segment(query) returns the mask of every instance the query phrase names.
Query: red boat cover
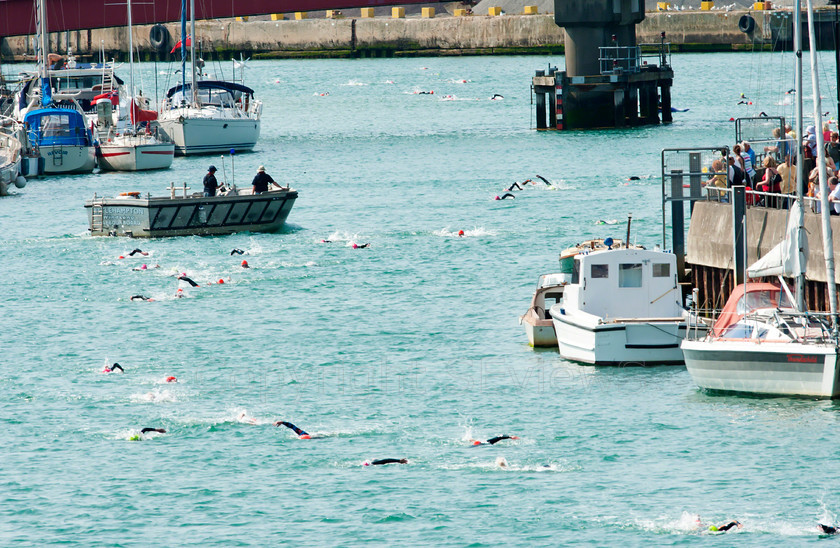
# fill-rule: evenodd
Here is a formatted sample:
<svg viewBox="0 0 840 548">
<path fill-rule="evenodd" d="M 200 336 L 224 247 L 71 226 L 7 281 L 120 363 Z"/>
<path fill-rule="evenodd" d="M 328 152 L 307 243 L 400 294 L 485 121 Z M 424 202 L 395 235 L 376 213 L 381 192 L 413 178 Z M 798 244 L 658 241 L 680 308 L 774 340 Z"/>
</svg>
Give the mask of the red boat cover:
<svg viewBox="0 0 840 548">
<path fill-rule="evenodd" d="M 114 91 L 108 92 L 98 95 L 93 98 L 92 103 L 95 104 L 98 100 L 103 99 L 109 99 L 115 107 L 119 104 L 119 98 L 118 93 L 115 89 Z"/>
<path fill-rule="evenodd" d="M 140 109 L 135 100 L 132 99 L 131 112 L 130 111 L 132 124 L 137 124 L 142 122 L 146 122 L 150 121 L 157 120 L 157 112 L 152 110 L 148 110 Z"/>
<path fill-rule="evenodd" d="M 720 338 L 727 328 L 736 323 L 751 311 L 764 308 L 788 308 L 793 307 L 779 284 L 767 283 L 752 283 L 738 285 L 730 296 L 713 328 L 713 335 Z"/>
</svg>

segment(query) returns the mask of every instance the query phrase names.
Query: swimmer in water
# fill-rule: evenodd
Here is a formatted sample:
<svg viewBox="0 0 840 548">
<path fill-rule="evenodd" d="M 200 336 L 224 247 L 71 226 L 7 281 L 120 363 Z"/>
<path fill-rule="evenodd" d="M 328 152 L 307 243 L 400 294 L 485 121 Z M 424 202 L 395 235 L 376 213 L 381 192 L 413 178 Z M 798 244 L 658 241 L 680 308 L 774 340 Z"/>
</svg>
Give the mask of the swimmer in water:
<svg viewBox="0 0 840 548">
<path fill-rule="evenodd" d="M 176 276 L 177 279 L 188 283 L 193 287 L 197 287 L 200 285 L 188 277 L 187 278 L 186 273 L 181 273 L 180 275 Z"/>
<path fill-rule="evenodd" d="M 364 466 L 371 466 L 393 464 L 407 464 L 409 459 L 403 458 L 399 459 L 393 458 L 386 458 L 363 463 Z"/>
<path fill-rule="evenodd" d="M 505 458 L 500 456 L 496 458 L 495 464 L 500 468 L 507 468 L 508 464 Z"/>
<path fill-rule="evenodd" d="M 544 177 L 540 175 L 536 175 L 536 177 L 540 179 L 542 181 L 549 187 L 553 187 L 552 183 Z"/>
<path fill-rule="evenodd" d="M 246 269 L 250 268 L 250 267 L 247 261 L 245 260 L 244 259 L 241 263 L 241 267 Z"/>
<path fill-rule="evenodd" d="M 166 430 L 162 428 L 154 428 L 146 427 L 148 428 L 143 428 L 140 432 L 141 434 L 145 434 L 149 432 L 164 433 L 166 433 Z"/>
<path fill-rule="evenodd" d="M 713 525 L 709 527 L 709 531 L 716 532 L 726 532 L 734 527 L 741 528 L 742 524 L 736 520 L 734 520 L 722 526 L 715 526 Z"/>
<path fill-rule="evenodd" d="M 500 441 L 509 439 L 516 440 L 520 439 L 519 437 L 515 436 L 502 435 L 502 436 L 493 437 L 484 442 L 477 440 L 470 440 L 473 446 L 484 445 L 494 445 Z"/>
<path fill-rule="evenodd" d="M 504 96 L 500 94 L 496 93 L 489 99 L 492 100 L 504 99 Z"/>
<path fill-rule="evenodd" d="M 327 240 L 323 239 L 319 242 L 322 243 L 332 243 L 332 241 L 331 240 Z"/>
<path fill-rule="evenodd" d="M 426 95 L 430 95 L 434 94 L 434 91 L 419 91 L 415 94 Z"/>
<path fill-rule="evenodd" d="M 522 190 L 523 188 L 518 182 L 514 182 L 511 186 L 506 189 L 505 190 L 509 192 L 513 190 L 515 188 L 514 187 L 518 190 Z"/>
<path fill-rule="evenodd" d="M 132 301 L 145 301 L 149 302 L 154 301 L 154 299 L 146 297 L 142 295 L 134 295 L 130 297 L 131 302 Z"/>
<path fill-rule="evenodd" d="M 822 524 L 818 524 L 817 527 L 818 531 L 822 534 L 830 535 L 834 535 L 838 533 L 838 528 Z"/>
<path fill-rule="evenodd" d="M 150 254 L 147 252 L 145 252 L 139 249 L 140 248 L 135 248 L 135 249 L 127 255 L 132 256 L 136 255 L 134 254 L 139 254 L 143 256 L 147 256 Z"/>
<path fill-rule="evenodd" d="M 360 244 L 353 243 L 352 246 L 353 249 L 358 249 L 367 248 L 371 245 L 370 243 Z"/>
<path fill-rule="evenodd" d="M 242 255 L 247 253 L 246 251 L 236 248 L 234 248 L 230 253 L 231 256 L 235 255 Z"/>
<path fill-rule="evenodd" d="M 124 373 L 124 370 L 122 366 L 118 363 L 114 363 L 114 364 L 110 366 L 106 365 L 103 371 L 104 373 L 108 373 L 115 372 L 119 368 L 120 372 Z"/>
<path fill-rule="evenodd" d="M 464 237 L 465 235 L 465 234 L 464 230 L 459 230 L 457 234 L 460 237 Z"/>
<path fill-rule="evenodd" d="M 290 429 L 296 433 L 300 439 L 313 439 L 312 436 L 305 431 L 299 428 L 293 424 L 289 422 L 283 421 L 278 421 L 273 424 L 277 427 L 284 426 Z"/>
<path fill-rule="evenodd" d="M 512 198 L 515 199 L 515 197 L 512 193 L 508 192 L 507 192 L 501 196 L 495 196 L 494 200 L 503 200 L 508 198 Z"/>
</svg>

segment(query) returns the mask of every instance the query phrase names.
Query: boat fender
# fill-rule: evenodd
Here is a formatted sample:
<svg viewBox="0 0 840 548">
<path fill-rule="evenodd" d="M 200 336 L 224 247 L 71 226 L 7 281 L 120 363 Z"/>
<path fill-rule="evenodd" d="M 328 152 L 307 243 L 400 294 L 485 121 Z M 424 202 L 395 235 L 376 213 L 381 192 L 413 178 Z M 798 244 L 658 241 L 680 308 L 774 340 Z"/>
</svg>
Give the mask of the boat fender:
<svg viewBox="0 0 840 548">
<path fill-rule="evenodd" d="M 165 53 L 168 47 L 170 36 L 167 28 L 160 24 L 155 24 L 150 30 L 149 38 L 152 47 L 159 53 Z"/>
<path fill-rule="evenodd" d="M 14 183 L 17 188 L 21 189 L 25 187 L 27 182 L 24 176 L 20 175 L 18 175 L 15 180 Z"/>
<path fill-rule="evenodd" d="M 739 18 L 738 26 L 741 31 L 748 34 L 753 32 L 755 28 L 755 19 L 751 15 L 747 14 Z"/>
<path fill-rule="evenodd" d="M 183 115 L 180 115 L 178 119 L 179 124 L 180 123 L 183 123 L 185 119 Z"/>
<path fill-rule="evenodd" d="M 138 197 L 140 196 L 140 192 L 126 192 L 118 194 L 121 196 L 125 196 Z"/>
</svg>

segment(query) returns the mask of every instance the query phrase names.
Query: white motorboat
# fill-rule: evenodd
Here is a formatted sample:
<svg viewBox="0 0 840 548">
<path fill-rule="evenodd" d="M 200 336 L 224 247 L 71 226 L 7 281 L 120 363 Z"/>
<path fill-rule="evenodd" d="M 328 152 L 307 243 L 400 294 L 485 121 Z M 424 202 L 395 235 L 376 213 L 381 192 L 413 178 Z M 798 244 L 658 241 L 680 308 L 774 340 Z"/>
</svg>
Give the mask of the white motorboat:
<svg viewBox="0 0 840 548">
<path fill-rule="evenodd" d="M 702 389 L 726 392 L 835 398 L 840 396 L 840 356 L 838 352 L 836 279 L 822 134 L 817 131 L 817 164 L 820 168 L 821 210 L 826 279 L 834 331 L 829 328 L 824 315 L 811 314 L 805 309 L 804 285 L 808 254 L 808 244 L 804 224 L 804 202 L 801 185 L 797 185 L 797 200 L 792 204 L 784 239 L 765 255 L 747 269 L 747 276 L 751 278 L 778 276 L 781 284 L 753 283 L 739 285 L 728 300 L 722 313 L 708 335 L 688 338 L 682 344 L 687 369 L 695 383 Z M 796 72 L 797 130 L 802 135 L 801 32 L 801 9 L 798 1 L 794 13 L 794 32 Z M 822 119 L 814 43 L 813 12 L 809 1 L 808 7 L 814 116 L 818 128 Z M 804 179 L 802 144 L 797 149 L 798 178 Z M 796 284 L 796 296 L 787 289 L 783 276 L 794 277 Z"/>
<path fill-rule="evenodd" d="M 170 168 L 174 155 L 175 145 L 171 140 L 162 138 L 156 127 L 153 135 L 151 126 L 147 125 L 145 129 L 138 129 L 138 123 L 149 124 L 157 119 L 157 112 L 143 109 L 136 96 L 134 79 L 131 0 L 127 1 L 129 39 L 129 87 L 127 96 L 128 118 L 122 121 L 122 127 L 112 125 L 113 115 L 111 111 L 113 104 L 108 98 L 102 98 L 96 103 L 99 144 L 97 151 L 100 167 L 105 170 L 124 171 L 133 171 Z"/>
<path fill-rule="evenodd" d="M 159 123 L 161 128 L 175 144 L 175 153 L 179 155 L 225 153 L 231 150 L 248 151 L 255 147 L 260 134 L 260 123 L 262 103 L 254 98 L 254 90 L 240 83 L 212 80 L 199 80 L 196 66 L 195 43 L 182 32 L 181 40 L 182 68 L 182 83 L 168 90 L 160 109 Z M 192 77 L 190 82 L 186 82 L 186 48 L 189 44 Z M 190 1 L 191 36 L 195 37 L 194 0 Z M 182 11 L 182 29 L 186 28 L 185 21 L 186 13 Z"/>
<path fill-rule="evenodd" d="M 552 320 L 548 310 L 555 304 L 561 301 L 565 285 L 571 282 L 574 265 L 574 257 L 581 252 L 590 252 L 597 249 L 607 249 L 603 239 L 595 239 L 585 241 L 562 251 L 559 257 L 561 272 L 541 275 L 538 279 L 537 286 L 531 301 L 530 307 L 519 319 L 520 325 L 524 325 L 530 347 L 557 347 L 557 339 Z M 621 240 L 614 240 L 612 246 L 621 247 Z"/>
<path fill-rule="evenodd" d="M 565 286 L 562 302 L 554 305 L 548 310 L 554 325 L 561 357 L 588 364 L 609 365 L 651 365 L 682 364 L 683 360 L 680 344 L 689 327 L 689 313 L 682 305 L 682 293 L 677 280 L 676 257 L 673 253 L 630 248 L 612 249 L 607 238 L 608 248 L 576 255 L 571 282 Z"/>
</svg>

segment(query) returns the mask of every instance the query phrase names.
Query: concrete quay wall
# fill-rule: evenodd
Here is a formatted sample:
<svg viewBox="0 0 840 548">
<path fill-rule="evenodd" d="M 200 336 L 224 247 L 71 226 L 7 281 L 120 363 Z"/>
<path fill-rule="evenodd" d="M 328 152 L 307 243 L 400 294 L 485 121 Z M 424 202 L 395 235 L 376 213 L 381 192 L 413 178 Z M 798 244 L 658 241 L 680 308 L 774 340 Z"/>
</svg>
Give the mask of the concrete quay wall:
<svg viewBox="0 0 840 548">
<path fill-rule="evenodd" d="M 481 54 L 490 53 L 562 53 L 565 32 L 555 24 L 552 14 L 529 15 L 479 16 L 422 18 L 320 19 L 265 21 L 208 20 L 196 22 L 196 33 L 205 57 L 231 57 L 241 53 L 266 57 Z M 638 42 L 643 43 L 658 43 L 662 31 L 674 49 L 724 50 L 752 47 L 754 43 L 768 43 L 779 33 L 788 12 L 752 12 L 757 29 L 749 35 L 738 30 L 738 19 L 747 12 L 698 11 L 694 12 L 651 12 L 637 27 Z M 70 46 L 77 55 L 98 57 L 99 49 L 104 49 L 108 57 L 123 58 L 127 51 L 127 28 L 114 28 L 50 33 L 50 51 L 64 53 Z M 5 37 L 2 43 L 2 53 L 5 60 L 22 60 L 34 53 L 32 37 Z M 133 29 L 135 47 L 147 58 L 155 53 L 149 39 L 150 26 L 138 26 Z M 179 34 L 179 24 L 166 24 L 170 36 L 169 47 L 173 46 Z M 168 49 L 160 58 L 169 58 Z"/>
</svg>

